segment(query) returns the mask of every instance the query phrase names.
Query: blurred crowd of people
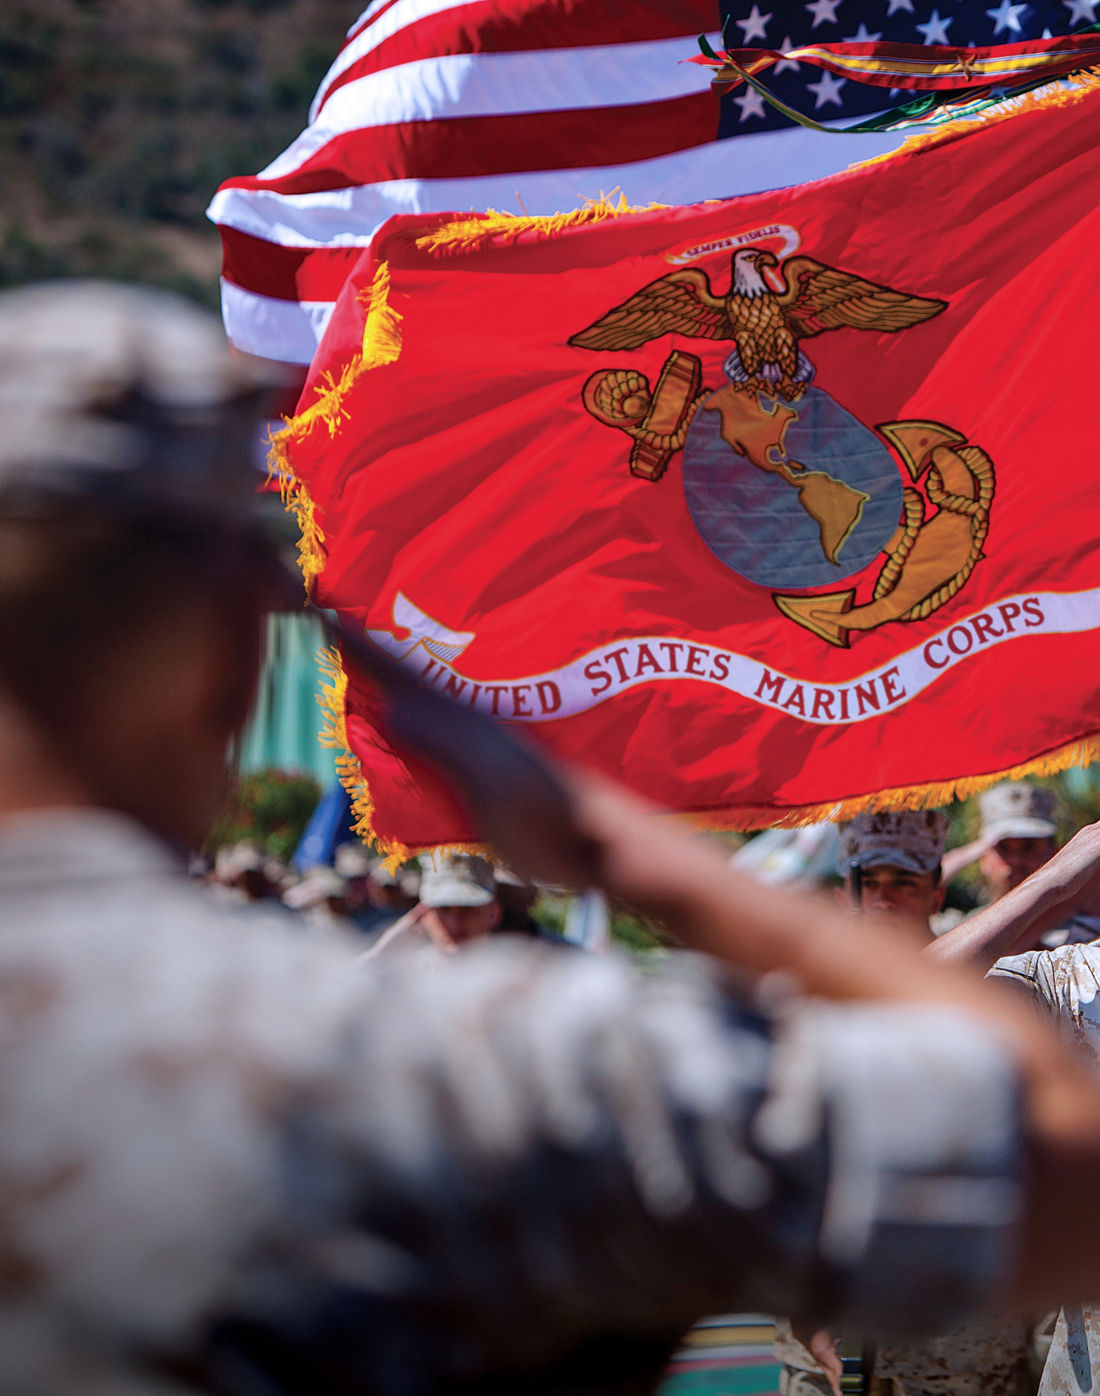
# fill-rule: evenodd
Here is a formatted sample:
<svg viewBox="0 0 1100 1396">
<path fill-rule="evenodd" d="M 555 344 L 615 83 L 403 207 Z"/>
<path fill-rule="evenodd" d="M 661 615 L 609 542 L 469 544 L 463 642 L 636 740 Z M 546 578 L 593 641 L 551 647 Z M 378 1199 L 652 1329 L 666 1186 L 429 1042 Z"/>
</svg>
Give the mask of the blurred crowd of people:
<svg viewBox="0 0 1100 1396">
<path fill-rule="evenodd" d="M 269 909 L 274 902 L 299 915 L 313 931 L 347 931 L 362 937 L 372 953 L 427 944 L 446 952 L 499 933 L 557 941 L 563 939 L 531 914 L 541 889 L 502 866 L 476 855 L 461 853 L 432 853 L 404 862 L 373 854 L 359 842 L 345 842 L 335 847 L 332 863 L 299 868 L 271 856 L 253 843 L 243 842 L 221 847 L 212 861 L 196 858 L 191 865 L 192 877 L 207 884 L 226 902 Z"/>
<path fill-rule="evenodd" d="M 980 827 L 974 839 L 948 850 L 948 817 L 942 812 L 871 811 L 844 826 L 832 823 L 768 831 L 750 839 L 732 855 L 732 865 L 751 871 L 769 885 L 788 883 L 805 888 L 835 886 L 842 905 L 909 922 L 928 938 L 938 938 L 966 920 L 967 910 L 948 902 L 953 880 L 968 877 L 963 901 L 971 910 L 994 903 L 1046 863 L 1057 849 L 1060 814 L 1053 789 L 1028 781 L 1006 781 L 982 793 L 977 800 Z M 555 939 L 555 932 L 532 914 L 541 889 L 502 865 L 468 853 L 434 853 L 403 861 L 374 853 L 356 840 L 337 844 L 330 862 L 303 866 L 282 861 L 247 841 L 221 847 L 212 860 L 195 858 L 191 875 L 210 884 L 221 898 L 240 905 L 280 903 L 312 926 L 352 930 L 380 949 L 423 938 L 450 948 L 500 932 Z M 1100 917 L 1078 912 L 1065 925 L 1041 935 L 1045 949 L 1100 938 Z"/>
</svg>

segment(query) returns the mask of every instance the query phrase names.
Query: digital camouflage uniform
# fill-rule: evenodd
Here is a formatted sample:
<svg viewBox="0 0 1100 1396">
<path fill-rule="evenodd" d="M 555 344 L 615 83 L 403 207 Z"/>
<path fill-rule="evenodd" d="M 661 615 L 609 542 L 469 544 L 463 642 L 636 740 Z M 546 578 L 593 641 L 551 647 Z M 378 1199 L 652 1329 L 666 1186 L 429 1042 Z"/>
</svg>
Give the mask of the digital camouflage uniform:
<svg viewBox="0 0 1100 1396">
<path fill-rule="evenodd" d="M 1012 982 L 1032 993 L 1037 1007 L 1054 1018 L 1071 1034 L 1083 1052 L 1100 1065 L 1100 941 L 1089 944 L 1068 944 L 1054 950 L 1038 950 L 998 960 L 989 975 Z M 1100 1392 L 1100 1307 L 1075 1305 L 1066 1307 L 1060 1312 L 1040 1384 L 1039 1396 L 1085 1396 Z"/>
<path fill-rule="evenodd" d="M 870 1396 L 1017 1396 L 1027 1365 L 1026 1327 L 1019 1318 L 971 1320 L 945 1333 L 904 1345 L 876 1347 Z"/>
<path fill-rule="evenodd" d="M 975 1319 L 950 1331 L 915 1342 L 880 1346 L 874 1350 L 873 1371 L 868 1387 L 869 1396 L 1017 1396 L 1027 1360 L 1025 1329 L 1018 1319 Z M 779 1390 L 786 1396 L 828 1396 L 831 1391 L 827 1378 L 811 1353 L 794 1337 L 788 1321 L 781 1320 L 776 1324 L 775 1355 L 784 1366 Z"/>
<path fill-rule="evenodd" d="M 119 815 L 76 811 L 28 815 L 0 826 L 0 1264 L 5 1283 L 0 1332 L 0 1389 L 8 1396 L 122 1396 L 187 1390 L 271 1393 L 597 1392 L 648 1389 L 677 1335 L 704 1312 L 782 1308 L 879 1328 L 903 1315 L 935 1324 L 981 1300 L 1007 1264 L 1018 1165 L 1015 1084 L 993 1039 L 947 1008 L 805 1005 L 769 1020 L 698 961 L 641 979 L 614 959 L 569 955 L 522 941 L 485 943 L 427 968 L 417 957 L 362 966 L 358 946 L 310 941 L 284 918 L 224 908 L 181 878 L 161 845 Z"/>
</svg>

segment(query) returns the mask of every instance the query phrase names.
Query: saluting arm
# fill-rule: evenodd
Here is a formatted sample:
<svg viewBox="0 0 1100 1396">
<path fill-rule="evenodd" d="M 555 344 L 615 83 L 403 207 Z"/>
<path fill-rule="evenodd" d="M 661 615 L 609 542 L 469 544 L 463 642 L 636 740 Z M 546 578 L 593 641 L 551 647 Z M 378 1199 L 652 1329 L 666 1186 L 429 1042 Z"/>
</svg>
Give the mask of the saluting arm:
<svg viewBox="0 0 1100 1396">
<path fill-rule="evenodd" d="M 1021 1307 L 1047 1306 L 1100 1290 L 1100 1261 L 1094 1249 L 1079 1245 L 1080 1235 L 1100 1227 L 1100 1198 L 1094 1184 L 1100 1165 L 1100 1076 L 1026 1004 L 983 981 L 981 972 L 1001 951 L 1055 923 L 1082 903 L 1095 902 L 1100 888 L 1100 823 L 1083 829 L 1049 864 L 1003 901 L 1009 905 L 985 923 L 981 957 L 920 951 L 892 926 L 848 915 L 823 899 L 763 885 L 731 868 L 719 849 L 676 829 L 670 821 L 612 784 L 586 776 L 573 778 L 578 822 L 600 848 L 602 880 L 609 890 L 665 921 L 685 943 L 758 975 L 781 972 L 807 994 L 833 1000 L 936 1004 L 959 1008 L 995 1032 L 1020 1074 L 1028 1176 L 1016 1263 L 1007 1289 Z M 1066 1195 L 1076 1199 L 1072 1214 L 1063 1206 Z"/>
<path fill-rule="evenodd" d="M 938 938 L 925 954 L 944 963 L 968 964 L 986 973 L 1000 957 L 1032 948 L 1043 933 L 1066 923 L 1077 911 L 1094 909 L 1100 900 L 1100 822 L 1082 828 L 1055 856 L 1017 887 Z"/>
</svg>

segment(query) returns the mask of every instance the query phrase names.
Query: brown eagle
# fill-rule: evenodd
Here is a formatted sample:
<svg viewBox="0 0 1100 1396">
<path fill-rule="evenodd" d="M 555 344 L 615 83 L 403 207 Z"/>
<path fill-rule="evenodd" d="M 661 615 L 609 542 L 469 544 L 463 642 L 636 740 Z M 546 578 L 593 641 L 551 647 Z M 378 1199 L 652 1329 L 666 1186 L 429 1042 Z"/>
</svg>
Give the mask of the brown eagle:
<svg viewBox="0 0 1100 1396">
<path fill-rule="evenodd" d="M 765 280 L 761 269 L 779 266 L 772 252 L 755 248 L 738 249 L 732 259 L 732 284 L 728 295 L 714 295 L 706 272 L 696 268 L 679 270 L 655 280 L 569 340 L 572 345 L 591 350 L 630 350 L 670 332 L 696 337 L 734 341 L 736 347 L 725 363 L 726 372 L 734 386 L 781 394 L 788 399 L 800 397 L 814 370 L 799 348 L 799 339 L 844 327 L 893 332 L 931 318 L 946 307 L 945 301 L 903 293 L 802 256 L 788 258 L 778 273 L 781 291 Z"/>
</svg>

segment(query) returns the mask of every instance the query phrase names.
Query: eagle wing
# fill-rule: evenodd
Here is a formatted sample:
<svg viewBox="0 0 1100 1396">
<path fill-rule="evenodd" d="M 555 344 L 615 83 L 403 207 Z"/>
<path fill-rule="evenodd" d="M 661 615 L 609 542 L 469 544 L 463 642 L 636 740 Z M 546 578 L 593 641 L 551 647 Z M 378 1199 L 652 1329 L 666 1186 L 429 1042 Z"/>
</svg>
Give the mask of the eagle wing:
<svg viewBox="0 0 1100 1396">
<path fill-rule="evenodd" d="M 787 290 L 778 298 L 789 326 L 798 337 L 810 337 L 834 328 L 851 327 L 868 330 L 897 331 L 933 317 L 946 307 L 946 302 L 901 292 L 825 265 L 809 257 L 793 257 L 784 263 L 783 272 L 787 280 Z"/>
<path fill-rule="evenodd" d="M 675 332 L 689 336 L 714 339 L 731 339 L 736 331 L 725 310 L 725 299 L 713 295 L 706 272 L 691 268 L 671 273 L 647 285 L 585 329 L 570 337 L 569 344 L 591 350 L 633 349 L 666 333 Z"/>
</svg>

